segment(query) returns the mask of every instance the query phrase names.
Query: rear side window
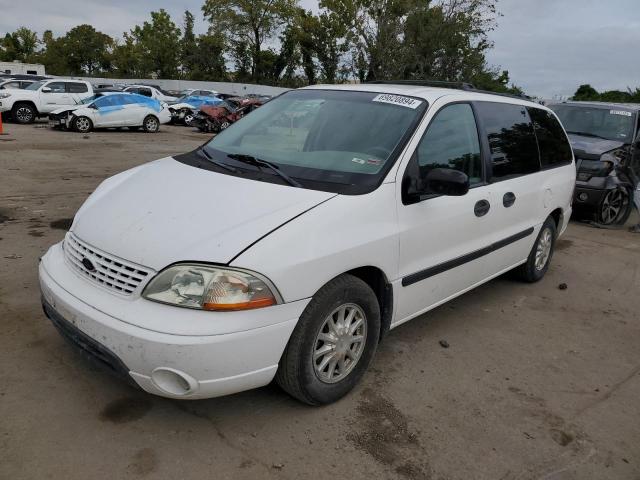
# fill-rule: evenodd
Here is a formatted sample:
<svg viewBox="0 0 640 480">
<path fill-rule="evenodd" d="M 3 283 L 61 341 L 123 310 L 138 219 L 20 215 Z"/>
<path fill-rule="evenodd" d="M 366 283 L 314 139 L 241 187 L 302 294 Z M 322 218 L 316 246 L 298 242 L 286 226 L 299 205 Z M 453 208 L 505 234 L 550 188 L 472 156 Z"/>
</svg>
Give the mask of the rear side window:
<svg viewBox="0 0 640 480">
<path fill-rule="evenodd" d="M 568 140 L 557 118 L 550 112 L 537 108 L 527 108 L 533 123 L 539 149 L 542 168 L 549 168 L 569 164 L 572 160 L 572 151 Z"/>
<path fill-rule="evenodd" d="M 476 184 L 482 181 L 482 165 L 477 128 L 473 111 L 469 104 L 454 104 L 445 107 L 433 118 L 416 151 L 420 174 L 422 178 L 433 168 L 445 168 L 458 170 L 464 172 L 469 178 L 470 184 Z"/>
<path fill-rule="evenodd" d="M 88 92 L 88 88 L 86 84 L 82 83 L 70 82 L 66 84 L 67 92 L 70 93 L 83 93 Z"/>
<path fill-rule="evenodd" d="M 490 148 L 492 173 L 491 178 L 494 182 L 540 171 L 539 153 L 532 123 L 528 113 L 526 107 L 518 105 L 489 102 L 478 102 L 476 104 L 478 114 L 481 119 Z"/>
<path fill-rule="evenodd" d="M 46 85 L 46 87 L 50 88 L 51 93 L 65 93 L 65 83 L 63 82 L 52 82 Z"/>
<path fill-rule="evenodd" d="M 144 88 L 140 88 L 138 92 L 136 93 L 140 93 L 138 94 L 149 97 L 152 97 L 152 91 L 149 89 Z"/>
</svg>

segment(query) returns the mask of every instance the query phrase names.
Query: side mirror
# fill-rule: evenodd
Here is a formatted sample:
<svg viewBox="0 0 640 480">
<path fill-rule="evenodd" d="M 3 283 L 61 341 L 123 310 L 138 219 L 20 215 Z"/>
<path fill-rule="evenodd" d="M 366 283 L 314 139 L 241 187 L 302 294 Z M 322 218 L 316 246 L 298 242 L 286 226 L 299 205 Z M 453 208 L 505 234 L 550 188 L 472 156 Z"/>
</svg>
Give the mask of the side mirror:
<svg viewBox="0 0 640 480">
<path fill-rule="evenodd" d="M 46 87 L 42 87 L 41 90 L 44 93 L 50 93 L 52 88 L 44 86 Z"/>
<path fill-rule="evenodd" d="M 428 172 L 424 180 L 424 184 L 428 193 L 450 196 L 463 196 L 469 191 L 469 177 L 464 173 L 457 170 L 442 168 L 434 168 Z"/>
</svg>

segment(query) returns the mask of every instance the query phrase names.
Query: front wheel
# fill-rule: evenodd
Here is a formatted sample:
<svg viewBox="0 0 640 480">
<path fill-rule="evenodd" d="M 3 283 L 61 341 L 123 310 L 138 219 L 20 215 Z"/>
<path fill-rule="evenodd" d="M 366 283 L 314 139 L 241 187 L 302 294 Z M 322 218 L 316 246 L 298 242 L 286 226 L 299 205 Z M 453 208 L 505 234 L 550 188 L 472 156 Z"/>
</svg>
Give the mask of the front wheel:
<svg viewBox="0 0 640 480">
<path fill-rule="evenodd" d="M 281 359 L 276 377 L 277 383 L 288 393 L 302 402 L 312 405 L 328 404 L 346 395 L 362 378 L 376 351 L 380 330 L 380 308 L 375 294 L 365 282 L 354 276 L 346 274 L 334 279 L 317 292 L 301 316 Z"/>
<path fill-rule="evenodd" d="M 93 127 L 92 121 L 88 117 L 80 116 L 75 118 L 73 122 L 73 129 L 80 133 L 87 133 L 91 131 Z"/>
<path fill-rule="evenodd" d="M 622 185 L 608 191 L 603 198 L 599 206 L 597 214 L 597 220 L 600 224 L 609 226 L 612 225 L 623 225 L 628 218 L 631 212 L 631 208 L 630 195 L 627 189 Z"/>
<path fill-rule="evenodd" d="M 15 105 L 12 110 L 12 117 L 17 123 L 22 124 L 29 124 L 34 122 L 36 117 L 36 112 L 35 108 L 31 105 L 26 103 L 21 103 Z"/>
<path fill-rule="evenodd" d="M 517 269 L 518 276 L 524 281 L 531 283 L 536 282 L 543 278 L 547 271 L 554 251 L 557 228 L 555 221 L 552 217 L 548 217 L 543 224 L 526 262 Z"/>
<path fill-rule="evenodd" d="M 158 119 L 154 116 L 153 115 L 149 115 L 144 119 L 143 126 L 144 131 L 148 133 L 156 133 L 159 129 L 160 124 Z"/>
</svg>

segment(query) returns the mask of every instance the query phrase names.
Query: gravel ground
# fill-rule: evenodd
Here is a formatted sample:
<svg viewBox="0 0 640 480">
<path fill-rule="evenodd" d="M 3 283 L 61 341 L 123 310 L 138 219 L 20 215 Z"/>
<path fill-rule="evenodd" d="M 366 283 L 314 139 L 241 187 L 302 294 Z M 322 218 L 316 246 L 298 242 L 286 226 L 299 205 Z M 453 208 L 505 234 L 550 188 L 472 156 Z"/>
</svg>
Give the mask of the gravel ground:
<svg viewBox="0 0 640 480">
<path fill-rule="evenodd" d="M 91 367 L 65 344 L 41 311 L 37 282 L 37 259 L 53 243 L 59 241 L 78 207 L 103 178 L 132 166 L 191 149 L 208 138 L 185 127 L 164 126 L 159 134 L 103 131 L 86 135 L 53 131 L 42 125 L 19 126 L 8 124 L 0 144 L 0 479 L 123 479 L 368 478 L 431 479 L 640 479 L 640 235 L 620 231 L 600 230 L 573 222 L 560 242 L 545 280 L 532 286 L 501 277 L 391 332 L 379 349 L 371 369 L 357 389 L 336 404 L 317 409 L 301 405 L 273 386 L 222 398 L 184 403 L 146 395 Z"/>
</svg>

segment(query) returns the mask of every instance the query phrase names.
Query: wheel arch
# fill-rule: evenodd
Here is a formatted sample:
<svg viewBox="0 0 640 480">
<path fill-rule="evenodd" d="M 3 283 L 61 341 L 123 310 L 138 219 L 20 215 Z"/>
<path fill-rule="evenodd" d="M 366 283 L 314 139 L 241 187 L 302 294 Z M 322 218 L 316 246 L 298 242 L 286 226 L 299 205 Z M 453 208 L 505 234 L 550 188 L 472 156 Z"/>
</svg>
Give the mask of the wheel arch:
<svg viewBox="0 0 640 480">
<path fill-rule="evenodd" d="M 37 116 L 41 115 L 34 101 L 30 100 L 18 100 L 16 101 L 15 101 L 12 107 L 12 110 L 20 105 L 24 105 L 24 104 L 28 105 L 34 109 L 36 113 L 36 117 Z"/>
<path fill-rule="evenodd" d="M 372 289 L 376 296 L 380 306 L 381 318 L 380 339 L 381 341 L 389 330 L 393 312 L 393 288 L 386 275 L 380 268 L 373 266 L 363 266 L 344 272 L 344 274 L 352 275 L 362 280 Z"/>
<path fill-rule="evenodd" d="M 549 216 L 552 217 L 555 222 L 556 226 L 556 229 L 559 231 L 561 227 L 564 222 L 564 214 L 563 209 L 559 207 L 557 208 L 551 212 Z"/>
</svg>

